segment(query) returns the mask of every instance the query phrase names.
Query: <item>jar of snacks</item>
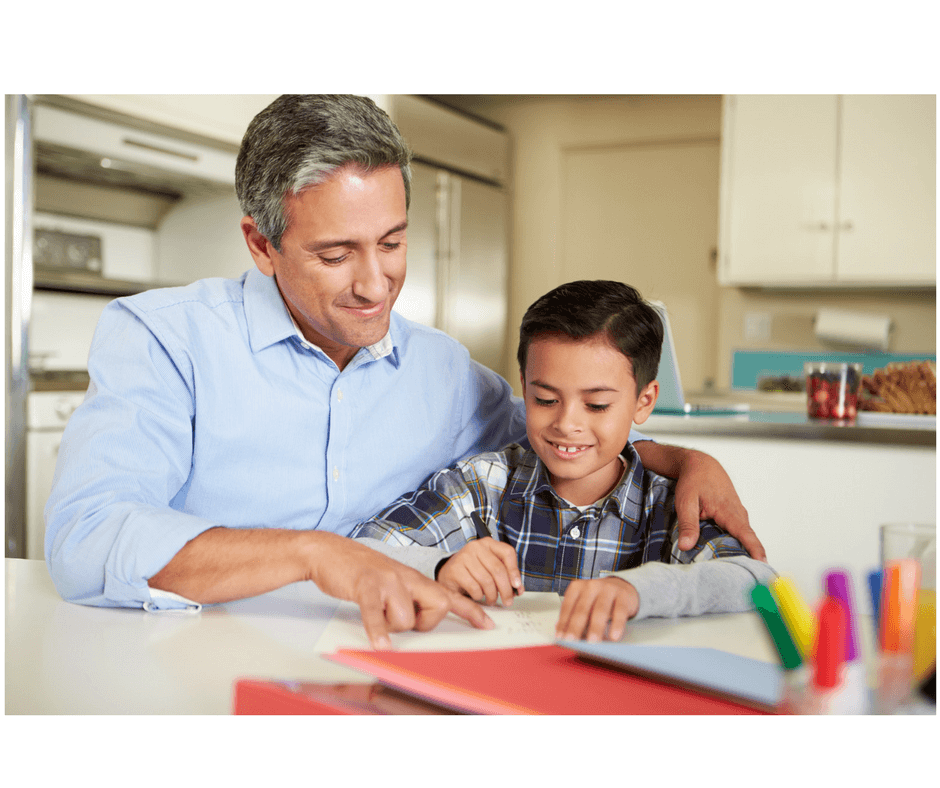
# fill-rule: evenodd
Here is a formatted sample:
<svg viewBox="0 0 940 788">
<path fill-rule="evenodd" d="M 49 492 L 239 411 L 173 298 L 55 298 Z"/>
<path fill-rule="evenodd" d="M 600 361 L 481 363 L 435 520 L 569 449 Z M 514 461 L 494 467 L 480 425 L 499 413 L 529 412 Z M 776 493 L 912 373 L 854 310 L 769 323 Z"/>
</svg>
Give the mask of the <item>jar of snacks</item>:
<svg viewBox="0 0 940 788">
<path fill-rule="evenodd" d="M 858 363 L 814 362 L 805 362 L 804 369 L 806 378 L 807 410 L 809 418 L 828 419 L 854 419 L 857 414 L 859 392 L 862 374 L 862 365 Z"/>
</svg>

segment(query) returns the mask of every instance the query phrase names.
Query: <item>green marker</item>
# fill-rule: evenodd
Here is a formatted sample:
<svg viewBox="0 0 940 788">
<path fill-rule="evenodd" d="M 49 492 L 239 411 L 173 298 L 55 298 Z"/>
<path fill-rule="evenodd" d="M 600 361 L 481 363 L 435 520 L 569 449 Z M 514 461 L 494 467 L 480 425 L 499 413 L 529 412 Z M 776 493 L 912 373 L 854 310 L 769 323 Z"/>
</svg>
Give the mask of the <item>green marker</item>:
<svg viewBox="0 0 940 788">
<path fill-rule="evenodd" d="M 781 616 L 777 605 L 768 587 L 759 583 L 751 590 L 751 597 L 774 643 L 784 668 L 784 692 L 779 708 L 784 713 L 804 713 L 808 701 L 807 688 L 808 675 L 799 651 L 795 645 Z"/>
<path fill-rule="evenodd" d="M 782 619 L 778 608 L 768 587 L 762 584 L 757 584 L 751 591 L 751 597 L 762 618 L 780 656 L 784 668 L 788 671 L 794 670 L 800 667 L 803 661 Z"/>
</svg>

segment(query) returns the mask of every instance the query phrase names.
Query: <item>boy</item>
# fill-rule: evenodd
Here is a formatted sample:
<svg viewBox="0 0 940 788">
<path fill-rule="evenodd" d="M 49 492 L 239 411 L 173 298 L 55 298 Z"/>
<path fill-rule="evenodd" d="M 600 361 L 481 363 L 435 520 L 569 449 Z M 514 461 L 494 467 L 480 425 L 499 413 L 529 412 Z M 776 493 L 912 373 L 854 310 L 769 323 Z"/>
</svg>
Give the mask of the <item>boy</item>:
<svg viewBox="0 0 940 788">
<path fill-rule="evenodd" d="M 471 457 L 433 475 L 422 488 L 399 499 L 353 532 L 354 538 L 377 539 L 403 547 L 398 558 L 449 587 L 494 605 L 500 596 L 506 605 L 523 590 L 552 591 L 565 595 L 555 633 L 560 638 L 619 639 L 629 618 L 749 610 L 749 590 L 757 582 L 769 582 L 775 575 L 768 565 L 750 558 L 738 542 L 709 521 L 701 522 L 698 545 L 686 553 L 678 550 L 673 481 L 645 470 L 628 437 L 632 424 L 642 424 L 653 410 L 658 392 L 656 377 L 663 338 L 660 315 L 629 285 L 607 281 L 580 281 L 562 285 L 534 302 L 523 318 L 518 352 L 530 449 L 517 444 Z"/>
</svg>

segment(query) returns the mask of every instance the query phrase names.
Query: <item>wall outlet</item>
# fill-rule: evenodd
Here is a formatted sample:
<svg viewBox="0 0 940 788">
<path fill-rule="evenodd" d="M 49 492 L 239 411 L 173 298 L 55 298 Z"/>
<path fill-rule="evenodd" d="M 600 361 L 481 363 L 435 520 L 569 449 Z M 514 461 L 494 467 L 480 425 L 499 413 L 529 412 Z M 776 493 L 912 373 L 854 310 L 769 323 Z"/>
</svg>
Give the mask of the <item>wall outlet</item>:
<svg viewBox="0 0 940 788">
<path fill-rule="evenodd" d="M 770 340 L 772 320 L 770 313 L 764 312 L 746 312 L 744 320 L 744 337 L 746 341 L 753 341 L 758 342 Z"/>
</svg>

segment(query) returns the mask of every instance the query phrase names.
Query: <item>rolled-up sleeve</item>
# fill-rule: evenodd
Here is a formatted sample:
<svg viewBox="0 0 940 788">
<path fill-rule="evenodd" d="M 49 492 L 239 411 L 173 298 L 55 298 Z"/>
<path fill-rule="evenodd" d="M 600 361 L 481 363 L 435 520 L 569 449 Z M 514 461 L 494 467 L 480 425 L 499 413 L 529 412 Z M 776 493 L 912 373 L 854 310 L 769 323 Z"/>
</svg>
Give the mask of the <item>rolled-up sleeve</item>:
<svg viewBox="0 0 940 788">
<path fill-rule="evenodd" d="M 108 305 L 98 323 L 89 360 L 90 387 L 83 403 L 72 415 L 63 434 L 53 485 L 45 510 L 46 527 L 45 556 L 55 586 L 64 599 L 88 605 L 147 607 L 151 609 L 182 608 L 196 604 L 167 594 L 152 595 L 147 583 L 188 541 L 218 523 L 172 509 L 171 502 L 186 487 L 192 465 L 195 399 L 185 353 L 175 352 L 119 300 Z"/>
</svg>

